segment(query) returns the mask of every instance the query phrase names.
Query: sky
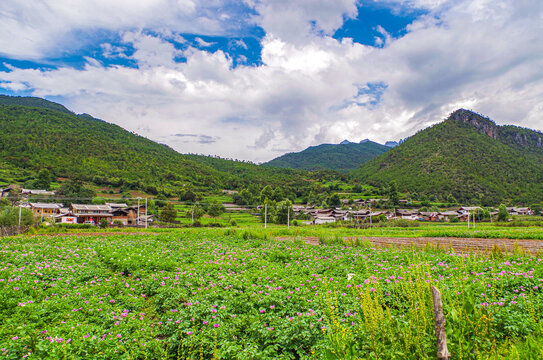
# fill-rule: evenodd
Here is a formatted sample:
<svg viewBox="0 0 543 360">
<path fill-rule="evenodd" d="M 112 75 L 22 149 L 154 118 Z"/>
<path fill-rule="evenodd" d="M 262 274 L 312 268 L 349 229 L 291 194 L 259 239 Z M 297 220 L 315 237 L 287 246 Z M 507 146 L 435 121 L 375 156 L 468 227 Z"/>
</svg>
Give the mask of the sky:
<svg viewBox="0 0 543 360">
<path fill-rule="evenodd" d="M 0 7 L 0 94 L 36 96 L 61 103 L 76 113 L 87 113 L 185 153 L 217 155 L 226 158 L 264 162 L 283 154 L 323 143 L 338 143 L 345 139 L 358 141 L 368 138 L 378 142 L 403 139 L 430 125 L 441 121 L 458 108 L 471 109 L 501 124 L 511 124 L 542 130 L 543 126 L 543 0 L 244 0 L 232 1 L 210 0 L 2 0 Z"/>
</svg>

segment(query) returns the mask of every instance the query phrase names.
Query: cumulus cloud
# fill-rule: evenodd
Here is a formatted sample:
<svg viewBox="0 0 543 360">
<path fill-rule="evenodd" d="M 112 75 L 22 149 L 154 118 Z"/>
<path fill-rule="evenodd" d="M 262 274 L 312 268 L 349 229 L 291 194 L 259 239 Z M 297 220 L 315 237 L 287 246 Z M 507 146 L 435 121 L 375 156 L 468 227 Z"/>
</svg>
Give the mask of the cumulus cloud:
<svg viewBox="0 0 543 360">
<path fill-rule="evenodd" d="M 197 33 L 203 35 L 216 35 L 232 33 L 239 26 L 229 21 L 220 2 L 203 0 L 78 0 L 41 0 L 33 1 L 3 0 L 0 10 L 0 54 L 17 59 L 37 59 L 47 56 L 56 56 L 66 50 L 63 46 L 69 45 L 71 47 L 84 46 L 89 36 L 82 36 L 90 31 L 101 30 L 115 31 L 141 29 L 151 29 L 184 33 Z"/>
<path fill-rule="evenodd" d="M 427 12 L 408 27 L 407 35 L 393 39 L 381 28 L 385 41 L 379 47 L 365 46 L 350 39 L 336 40 L 330 36 L 347 18 L 356 16 L 356 3 L 352 1 L 246 1 L 258 14 L 252 19 L 267 32 L 261 41 L 262 64 L 257 66 L 233 65 L 232 58 L 220 50 L 215 52 L 189 47 L 181 52 L 169 41 L 178 36 L 174 30 L 148 32 L 118 28 L 122 44 L 101 46 L 104 52 L 123 54 L 137 63 L 137 67 L 102 65 L 90 58 L 82 69 L 67 67 L 46 70 L 13 68 L 0 74 L 0 87 L 16 91 L 27 90 L 38 96 L 61 96 L 73 111 L 88 113 L 160 141 L 165 141 L 181 152 L 216 154 L 227 157 L 263 161 L 273 158 L 286 149 L 296 151 L 322 142 L 357 141 L 367 138 L 378 141 L 397 140 L 440 120 L 457 108 L 466 107 L 487 115 L 501 123 L 510 123 L 541 129 L 543 116 L 543 41 L 539 35 L 543 32 L 543 3 L 538 0 L 472 0 L 452 1 L 428 0 L 388 1 L 397 5 L 424 8 Z M 188 14 L 198 12 L 199 4 L 187 3 L 171 13 Z M 207 18 L 219 26 L 225 17 Z M 130 55 L 122 50 L 125 45 L 134 48 Z M 14 22 L 24 23 L 19 15 Z M 173 21 L 168 13 L 165 23 Z"/>
</svg>

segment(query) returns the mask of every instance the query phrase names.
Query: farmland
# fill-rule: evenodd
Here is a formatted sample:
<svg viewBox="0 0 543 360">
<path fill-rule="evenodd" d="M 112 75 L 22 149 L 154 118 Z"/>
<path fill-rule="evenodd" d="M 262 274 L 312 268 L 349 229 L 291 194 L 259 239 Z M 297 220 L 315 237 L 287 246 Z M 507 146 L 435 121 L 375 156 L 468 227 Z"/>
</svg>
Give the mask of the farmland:
<svg viewBox="0 0 543 360">
<path fill-rule="evenodd" d="M 1 240 L 0 285 L 0 354 L 5 358 L 114 358 L 135 359 L 190 358 L 253 359 L 434 358 L 436 350 L 429 285 L 437 286 L 443 295 L 449 349 L 456 359 L 499 358 L 518 355 L 522 358 L 540 358 L 543 343 L 542 312 L 543 263 L 539 257 L 525 255 L 519 250 L 512 254 L 460 254 L 428 248 L 417 251 L 406 248 L 376 248 L 363 242 L 350 246 L 332 242 L 315 246 L 298 240 L 278 241 L 262 232 L 222 229 L 187 229 L 156 234 L 116 234 L 85 236 L 36 236 L 5 238 Z"/>
</svg>

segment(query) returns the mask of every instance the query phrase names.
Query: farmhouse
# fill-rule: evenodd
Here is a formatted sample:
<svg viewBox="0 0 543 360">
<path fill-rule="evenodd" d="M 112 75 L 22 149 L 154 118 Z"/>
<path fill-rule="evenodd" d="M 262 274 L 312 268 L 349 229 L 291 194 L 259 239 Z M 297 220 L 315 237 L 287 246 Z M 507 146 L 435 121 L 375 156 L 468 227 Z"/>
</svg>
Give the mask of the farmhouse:
<svg viewBox="0 0 543 360">
<path fill-rule="evenodd" d="M 70 208 L 71 213 L 77 217 L 77 222 L 82 223 L 99 224 L 102 219 L 106 219 L 109 223 L 113 216 L 111 213 L 111 208 L 107 205 L 90 205 L 76 204 L 72 204 Z"/>
<path fill-rule="evenodd" d="M 52 191 L 43 190 L 35 189 L 22 189 L 21 191 L 21 195 L 26 198 L 27 197 L 31 195 L 38 196 L 54 196 L 56 192 Z"/>
<path fill-rule="evenodd" d="M 527 207 L 523 208 L 519 207 L 508 207 L 507 210 L 510 215 L 531 215 L 532 213 L 531 209 Z"/>
<path fill-rule="evenodd" d="M 63 208 L 63 205 L 58 203 L 30 203 L 29 205 L 34 215 L 40 216 L 51 217 L 61 213 L 61 209 Z"/>
</svg>

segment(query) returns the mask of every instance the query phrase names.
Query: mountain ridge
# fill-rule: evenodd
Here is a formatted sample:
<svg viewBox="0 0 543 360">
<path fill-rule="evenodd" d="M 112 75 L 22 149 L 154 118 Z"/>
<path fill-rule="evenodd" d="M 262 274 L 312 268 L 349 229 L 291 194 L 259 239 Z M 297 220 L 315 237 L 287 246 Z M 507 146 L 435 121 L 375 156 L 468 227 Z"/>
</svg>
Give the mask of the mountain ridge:
<svg viewBox="0 0 543 360">
<path fill-rule="evenodd" d="M 389 151 L 371 160 L 352 172 L 353 176 L 376 186 L 383 186 L 393 181 L 397 182 L 401 190 L 410 192 L 444 197 L 451 193 L 457 200 L 489 203 L 510 199 L 525 203 L 534 200 L 543 200 L 543 147 L 539 147 L 539 141 L 543 136 L 540 132 L 510 125 L 498 126 L 491 120 L 469 110 L 459 109 L 449 115 L 446 120 L 420 131 Z"/>
<path fill-rule="evenodd" d="M 345 140 L 338 144 L 322 144 L 309 147 L 299 152 L 292 152 L 280 156 L 263 164 L 265 166 L 283 168 L 289 168 L 306 170 L 310 171 L 322 169 L 341 171 L 349 171 L 356 168 L 361 164 L 382 153 L 390 149 L 385 146 L 372 141 L 363 141 L 359 143 L 349 142 Z"/>
</svg>

